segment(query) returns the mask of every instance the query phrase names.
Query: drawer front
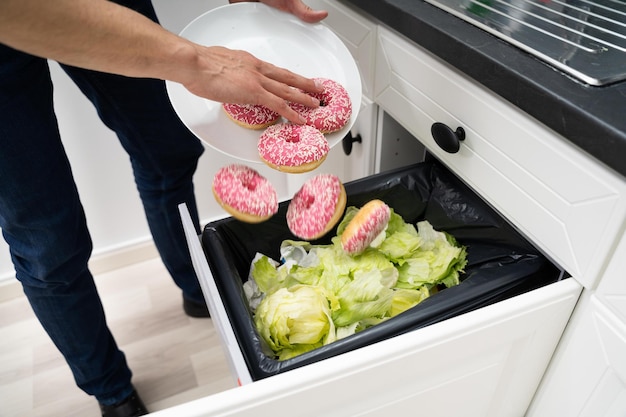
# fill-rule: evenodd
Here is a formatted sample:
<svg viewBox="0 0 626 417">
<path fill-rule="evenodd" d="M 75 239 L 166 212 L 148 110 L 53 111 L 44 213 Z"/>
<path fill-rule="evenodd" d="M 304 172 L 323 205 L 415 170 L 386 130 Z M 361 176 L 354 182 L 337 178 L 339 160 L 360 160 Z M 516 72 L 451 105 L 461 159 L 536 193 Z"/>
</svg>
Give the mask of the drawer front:
<svg viewBox="0 0 626 417">
<path fill-rule="evenodd" d="M 593 287 L 615 244 L 626 216 L 626 181 L 600 165 L 562 138 L 510 104 L 394 32 L 382 27 L 378 29 L 374 100 L 423 143 L 427 148 L 517 227 L 534 243 L 587 287 Z M 444 123 L 454 130 L 462 126 L 466 134 L 458 153 L 446 153 L 435 142 L 430 132 L 433 122 Z"/>
<path fill-rule="evenodd" d="M 235 382 L 233 386 L 246 384 L 253 381 L 249 372 L 224 306 L 222 302 L 216 285 L 211 275 L 210 269 L 199 239 L 189 213 L 187 206 L 183 203 L 178 207 L 193 266 L 197 276 L 213 322 L 219 334 L 223 350 L 225 355 L 229 361 L 229 366 Z"/>
<path fill-rule="evenodd" d="M 323 20 L 323 24 L 330 28 L 343 42 L 351 53 L 357 64 L 362 80 L 363 93 L 367 98 L 372 98 L 373 90 L 373 82 L 374 78 L 373 65 L 374 60 L 376 25 L 368 20 L 351 11 L 348 7 L 339 4 L 335 1 L 325 0 L 311 0 L 306 2 L 311 8 L 327 10 L 329 14 L 327 18 Z"/>
<path fill-rule="evenodd" d="M 425 415 L 456 415 L 483 417 L 487 416 L 502 417 L 524 415 L 580 294 L 581 286 L 574 279 L 567 279 L 480 309 L 318 362 L 254 382 L 250 381 L 239 345 L 228 340 L 235 335 L 194 230 L 183 207 L 181 213 L 195 267 L 211 312 L 212 319 L 224 340 L 225 351 L 241 386 L 184 405 L 159 412 L 158 416 L 255 416 L 273 413 L 309 416 L 385 415 L 390 414 L 409 415 L 418 409 Z M 458 401 L 449 401 L 452 394 Z"/>
</svg>

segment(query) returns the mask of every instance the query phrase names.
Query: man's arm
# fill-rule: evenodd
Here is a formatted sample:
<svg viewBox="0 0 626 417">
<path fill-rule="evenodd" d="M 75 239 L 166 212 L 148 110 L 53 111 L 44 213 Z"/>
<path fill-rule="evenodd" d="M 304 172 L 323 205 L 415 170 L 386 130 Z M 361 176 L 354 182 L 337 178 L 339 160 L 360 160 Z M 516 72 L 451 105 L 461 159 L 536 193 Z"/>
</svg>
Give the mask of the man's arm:
<svg viewBox="0 0 626 417">
<path fill-rule="evenodd" d="M 195 44 L 168 31 L 137 12 L 105 0 L 0 0 L 0 42 L 28 53 L 74 66 L 133 77 L 148 77 L 179 82 L 193 93 L 206 98 L 222 102 L 264 104 L 292 121 L 302 123 L 301 119 L 284 101 L 288 100 L 314 106 L 319 103 L 291 86 L 312 92 L 320 90 L 311 80 L 260 60 L 245 51 L 235 51 L 221 47 L 206 47 Z"/>
</svg>

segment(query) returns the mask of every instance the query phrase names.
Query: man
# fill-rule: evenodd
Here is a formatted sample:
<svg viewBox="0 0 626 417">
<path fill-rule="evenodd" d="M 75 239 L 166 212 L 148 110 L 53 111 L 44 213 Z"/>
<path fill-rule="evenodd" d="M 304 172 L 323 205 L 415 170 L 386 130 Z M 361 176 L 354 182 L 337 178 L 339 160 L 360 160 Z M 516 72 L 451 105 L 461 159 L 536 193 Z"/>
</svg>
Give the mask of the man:
<svg viewBox="0 0 626 417">
<path fill-rule="evenodd" d="M 128 153 L 153 238 L 166 267 L 181 290 L 185 312 L 194 317 L 209 316 L 189 258 L 177 209 L 179 203 L 187 203 L 199 231 L 192 177 L 203 148 L 199 141 L 180 123 L 169 104 L 163 80 L 179 82 L 194 94 L 220 102 L 263 104 L 295 123 L 304 122 L 284 101 L 292 101 L 315 107 L 320 103 L 300 91 L 319 92 L 319 87 L 311 80 L 259 60 L 246 52 L 198 45 L 173 34 L 158 26 L 156 14 L 149 0 L 0 0 L 0 227 L 9 246 L 17 277 L 37 317 L 70 366 L 78 386 L 98 400 L 103 416 L 133 416 L 148 413 L 131 383 L 131 371 L 108 328 L 100 300 L 87 265 L 92 246 L 80 200 L 60 138 L 52 101 L 52 90 L 47 59 L 56 60 L 95 106 L 102 121 L 115 132 Z M 307 22 L 316 22 L 326 17 L 327 12 L 311 10 L 299 0 L 262 0 L 266 4 L 291 13 Z"/>
</svg>

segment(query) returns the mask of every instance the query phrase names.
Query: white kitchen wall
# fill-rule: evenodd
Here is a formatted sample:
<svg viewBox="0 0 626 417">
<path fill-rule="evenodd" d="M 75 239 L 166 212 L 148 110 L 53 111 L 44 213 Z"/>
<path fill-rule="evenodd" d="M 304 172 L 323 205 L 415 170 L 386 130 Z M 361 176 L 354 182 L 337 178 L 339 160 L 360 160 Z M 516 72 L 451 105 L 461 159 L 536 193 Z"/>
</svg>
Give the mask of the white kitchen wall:
<svg viewBox="0 0 626 417">
<path fill-rule="evenodd" d="M 52 76 L 55 87 L 55 102 L 62 138 L 72 165 L 94 243 L 94 259 L 104 259 L 104 265 L 114 255 L 139 247 L 146 247 L 150 251 L 151 239 L 132 176 L 129 162 L 115 135 L 102 124 L 92 106 L 56 63 L 51 63 Z M 194 18 L 209 9 L 227 4 L 227 0 L 153 0 L 162 25 L 177 34 Z M 224 214 L 213 198 L 210 186 L 214 174 L 217 168 L 234 161 L 209 147 L 202 157 L 195 179 L 200 216 L 205 221 Z M 0 284 L 14 282 L 14 272 L 7 245 L 0 238 Z M 285 176 L 258 164 L 258 169 L 272 181 L 279 190 L 287 190 Z M 287 198 L 286 192 L 282 192 L 281 198 Z"/>
</svg>

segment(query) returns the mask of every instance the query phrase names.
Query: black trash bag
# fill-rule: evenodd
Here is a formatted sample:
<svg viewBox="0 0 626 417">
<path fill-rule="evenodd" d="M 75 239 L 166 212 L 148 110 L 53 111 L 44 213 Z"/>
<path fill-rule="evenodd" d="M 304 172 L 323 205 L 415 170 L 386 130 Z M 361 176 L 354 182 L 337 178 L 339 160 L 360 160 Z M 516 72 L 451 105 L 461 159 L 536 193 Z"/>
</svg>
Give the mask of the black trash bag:
<svg viewBox="0 0 626 417">
<path fill-rule="evenodd" d="M 439 291 L 412 308 L 399 315 L 356 334 L 287 360 L 279 361 L 257 332 L 242 286 L 247 279 L 252 261 L 256 253 L 262 253 L 276 260 L 280 259 L 280 245 L 286 239 L 301 240 L 289 232 L 285 217 L 289 201 L 280 204 L 278 213 L 269 220 L 259 224 L 248 224 L 229 218 L 207 224 L 202 235 L 202 244 L 213 276 L 253 380 L 257 380 L 343 353 L 489 305 L 557 281 L 562 275 L 562 271 L 550 262 L 495 211 L 440 163 L 431 161 L 387 172 L 345 184 L 348 206 L 360 207 L 372 199 L 380 199 L 386 203 L 408 223 L 414 223 L 426 219 L 438 230 L 449 232 L 463 245 L 467 246 L 467 264 L 459 285 Z M 336 231 L 336 227 L 325 236 L 311 244 L 329 244 Z"/>
</svg>

